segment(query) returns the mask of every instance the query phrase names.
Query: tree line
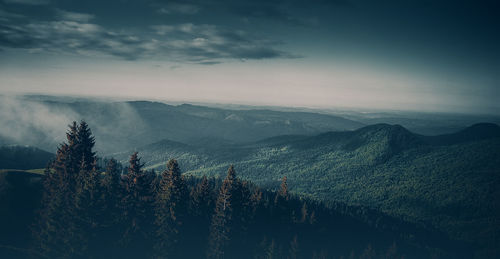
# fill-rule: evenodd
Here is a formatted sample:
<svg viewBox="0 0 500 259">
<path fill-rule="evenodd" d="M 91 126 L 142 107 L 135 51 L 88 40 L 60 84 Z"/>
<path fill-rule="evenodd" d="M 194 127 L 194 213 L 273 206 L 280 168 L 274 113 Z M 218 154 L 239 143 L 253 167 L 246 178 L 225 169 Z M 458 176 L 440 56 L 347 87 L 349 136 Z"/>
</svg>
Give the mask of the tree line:
<svg viewBox="0 0 500 259">
<path fill-rule="evenodd" d="M 263 190 L 249 182 L 238 178 L 234 167 L 230 166 L 224 179 L 187 177 L 183 175 L 176 159 L 169 160 L 165 170 L 160 173 L 145 169 L 137 152 L 131 155 L 125 173 L 122 173 L 121 166 L 115 159 L 109 159 L 101 169 L 94 149 L 95 141 L 88 124 L 72 122 L 66 135 L 66 141 L 59 146 L 55 160 L 46 168 L 43 178 L 43 193 L 41 205 L 33 230 L 33 250 L 39 256 L 50 258 L 273 258 L 402 258 L 404 252 L 423 255 L 419 248 L 405 243 L 395 234 L 382 232 L 363 223 L 348 213 L 338 211 L 313 200 L 289 194 L 286 175 L 278 191 Z"/>
</svg>

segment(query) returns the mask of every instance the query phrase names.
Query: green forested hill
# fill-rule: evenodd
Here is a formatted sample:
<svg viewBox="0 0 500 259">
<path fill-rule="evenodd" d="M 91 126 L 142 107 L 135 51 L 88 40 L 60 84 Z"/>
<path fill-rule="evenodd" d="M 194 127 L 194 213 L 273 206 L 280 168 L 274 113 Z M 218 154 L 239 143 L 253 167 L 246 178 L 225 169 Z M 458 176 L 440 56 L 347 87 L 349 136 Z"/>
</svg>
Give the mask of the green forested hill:
<svg viewBox="0 0 500 259">
<path fill-rule="evenodd" d="M 372 207 L 390 214 L 437 227 L 458 239 L 471 241 L 482 247 L 494 247 L 500 240 L 500 130 L 496 124 L 478 124 L 454 134 L 430 137 L 414 134 L 397 125 L 377 124 L 354 131 L 325 133 L 314 137 L 298 136 L 281 136 L 241 146 L 199 146 L 174 144 L 164 142 L 150 145 L 139 150 L 150 168 L 162 168 L 166 157 L 177 157 L 191 175 L 217 175 L 231 163 L 238 167 L 241 176 L 263 186 L 277 187 L 281 177 L 287 175 L 291 191 L 328 201 L 338 201 Z M 122 160 L 128 158 L 125 153 L 119 156 Z"/>
</svg>

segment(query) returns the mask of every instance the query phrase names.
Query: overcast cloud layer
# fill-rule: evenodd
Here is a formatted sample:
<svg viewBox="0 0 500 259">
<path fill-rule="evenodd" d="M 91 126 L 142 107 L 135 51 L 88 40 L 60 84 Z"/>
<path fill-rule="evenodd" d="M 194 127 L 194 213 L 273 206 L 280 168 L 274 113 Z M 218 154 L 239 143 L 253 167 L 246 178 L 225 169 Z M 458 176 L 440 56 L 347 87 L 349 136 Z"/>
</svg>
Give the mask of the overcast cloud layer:
<svg viewBox="0 0 500 259">
<path fill-rule="evenodd" d="M 119 95 L 173 99 L 312 106 L 352 106 L 382 108 L 496 113 L 500 108 L 498 104 L 500 60 L 499 5 L 497 1 L 430 1 L 294 0 L 290 1 L 276 0 L 237 1 L 193 0 L 188 1 L 134 0 L 83 1 L 69 0 L 0 0 L 0 91 L 5 92 L 27 92 L 93 95 Z M 139 85 L 142 89 L 140 93 L 135 90 Z"/>
<path fill-rule="evenodd" d="M 281 42 L 258 36 L 243 30 L 235 30 L 223 25 L 183 23 L 161 24 L 153 24 L 142 27 L 140 31 L 129 30 L 122 28 L 109 28 L 105 25 L 98 24 L 93 14 L 63 10 L 56 7 L 46 7 L 48 17 L 44 19 L 4 10 L 0 10 L 1 19 L 3 23 L 0 27 L 0 46 L 6 48 L 15 48 L 24 49 L 29 51 L 59 53 L 65 54 L 69 53 L 89 56 L 108 55 L 128 60 L 145 59 L 162 59 L 170 61 L 205 64 L 213 64 L 232 59 L 250 59 L 293 58 L 293 54 L 277 49 Z M 182 15 L 196 14 L 200 7 L 190 4 L 171 3 L 163 5 L 152 5 L 151 11 L 161 15 L 184 14 Z M 18 5 L 48 5 L 49 1 L 33 0 L 8 0 L 4 3 Z"/>
</svg>

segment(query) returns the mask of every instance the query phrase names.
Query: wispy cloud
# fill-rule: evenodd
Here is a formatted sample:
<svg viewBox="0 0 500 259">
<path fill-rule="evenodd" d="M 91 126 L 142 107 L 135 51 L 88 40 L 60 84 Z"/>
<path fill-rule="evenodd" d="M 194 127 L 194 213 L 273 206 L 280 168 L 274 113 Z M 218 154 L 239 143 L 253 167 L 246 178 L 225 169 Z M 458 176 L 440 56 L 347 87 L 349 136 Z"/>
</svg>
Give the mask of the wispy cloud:
<svg viewBox="0 0 500 259">
<path fill-rule="evenodd" d="M 134 59 L 141 55 L 141 50 L 140 46 L 142 42 L 134 36 L 108 31 L 96 24 L 82 22 L 69 20 L 60 20 L 56 21 L 30 23 L 22 25 L 0 25 L 0 46 L 14 48 L 21 48 L 33 50 L 68 53 L 77 53 L 86 55 L 99 54 L 107 54 L 121 57 L 127 59 Z"/>
<path fill-rule="evenodd" d="M 68 53 L 91 56 L 100 55 L 109 55 L 129 60 L 144 59 L 160 59 L 179 62 L 205 64 L 215 64 L 230 60 L 282 58 L 291 58 L 296 56 L 275 48 L 282 43 L 255 36 L 242 30 L 232 30 L 214 25 L 198 25 L 190 23 L 170 25 L 161 25 L 151 26 L 139 34 L 130 32 L 125 30 L 117 31 L 112 30 L 93 22 L 94 16 L 89 14 L 57 10 L 56 15 L 57 19 L 52 21 L 30 21 L 26 23 L 5 23 L 0 26 L 0 47 L 9 48 L 20 48 L 38 51 L 46 51 L 58 53 Z"/>
<path fill-rule="evenodd" d="M 291 58 L 298 57 L 289 53 L 275 49 L 275 46 L 280 45 L 280 42 L 270 40 L 257 37 L 240 30 L 229 30 L 213 25 L 198 25 L 187 23 L 186 24 L 170 25 L 158 25 L 152 27 L 159 36 L 171 37 L 176 40 L 166 41 L 161 43 L 161 48 L 170 53 L 179 59 L 187 58 L 187 61 L 203 64 L 215 64 L 220 62 L 225 59 L 255 59 L 278 58 Z"/>
<path fill-rule="evenodd" d="M 59 19 L 63 20 L 79 22 L 88 22 L 93 19 L 95 18 L 95 16 L 91 14 L 82 13 L 72 12 L 67 11 L 63 10 L 57 9 L 57 15 Z"/>
</svg>

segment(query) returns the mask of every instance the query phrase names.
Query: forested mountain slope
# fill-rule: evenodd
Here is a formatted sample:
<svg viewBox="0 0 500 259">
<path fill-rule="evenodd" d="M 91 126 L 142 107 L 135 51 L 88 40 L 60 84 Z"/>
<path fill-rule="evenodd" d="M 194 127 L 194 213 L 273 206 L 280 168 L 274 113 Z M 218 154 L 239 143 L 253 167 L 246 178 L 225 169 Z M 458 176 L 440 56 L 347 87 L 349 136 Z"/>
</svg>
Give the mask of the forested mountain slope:
<svg viewBox="0 0 500 259">
<path fill-rule="evenodd" d="M 333 200 L 373 207 L 393 215 L 403 217 L 414 222 L 421 222 L 435 226 L 458 239 L 476 242 L 479 246 L 492 247 L 492 243 L 499 244 L 500 196 L 500 130 L 496 124 L 477 124 L 457 133 L 432 137 L 414 134 L 399 125 L 378 124 L 351 131 L 326 133 L 311 137 L 294 135 L 275 137 L 246 145 L 200 146 L 163 142 L 146 146 L 138 149 L 145 158 L 150 168 L 162 168 L 165 157 L 176 157 L 185 167 L 189 174 L 196 175 L 209 174 L 217 177 L 222 169 L 233 163 L 239 170 L 242 177 L 253 181 L 261 186 L 276 187 L 281 177 L 287 175 L 291 192 L 299 193 L 326 201 Z"/>
<path fill-rule="evenodd" d="M 34 173 L 18 170 L 0 170 L 0 257 L 7 258 L 250 258 L 390 258 L 469 258 L 473 255 L 475 248 L 466 243 L 452 240 L 438 230 L 392 217 L 364 206 L 350 206 L 340 202 L 323 203 L 290 193 L 286 175 L 281 180 L 279 191 L 266 190 L 239 178 L 234 167 L 230 165 L 224 178 L 191 177 L 183 174 L 177 161 L 170 158 L 165 169 L 160 174 L 144 169 L 142 160 L 136 151 L 131 155 L 124 172 L 114 158 L 108 160 L 103 168 L 96 164 L 98 158 L 93 150 L 95 140 L 87 123 L 71 124 L 67 136 L 67 142 L 62 143 L 55 159 L 43 173 Z M 165 144 L 185 149 L 185 145 L 169 142 Z"/>
</svg>

